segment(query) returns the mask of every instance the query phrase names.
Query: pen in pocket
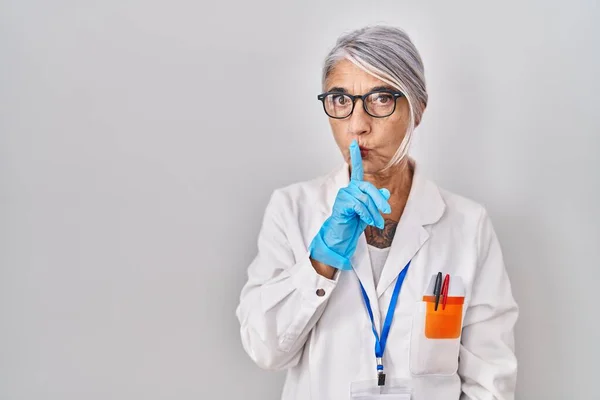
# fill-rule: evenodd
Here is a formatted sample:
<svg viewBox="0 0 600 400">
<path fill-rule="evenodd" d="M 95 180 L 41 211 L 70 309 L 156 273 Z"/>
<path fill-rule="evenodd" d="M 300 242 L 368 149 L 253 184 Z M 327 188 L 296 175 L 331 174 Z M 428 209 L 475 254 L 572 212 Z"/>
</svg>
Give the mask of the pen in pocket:
<svg viewBox="0 0 600 400">
<path fill-rule="evenodd" d="M 437 311 L 439 303 L 441 293 L 442 281 L 442 273 L 438 272 L 436 279 L 434 288 L 435 304 L 435 311 Z"/>
<path fill-rule="evenodd" d="M 450 276 L 449 274 L 446 274 L 444 281 L 442 285 L 442 310 L 445 310 L 447 301 L 449 288 Z"/>
</svg>

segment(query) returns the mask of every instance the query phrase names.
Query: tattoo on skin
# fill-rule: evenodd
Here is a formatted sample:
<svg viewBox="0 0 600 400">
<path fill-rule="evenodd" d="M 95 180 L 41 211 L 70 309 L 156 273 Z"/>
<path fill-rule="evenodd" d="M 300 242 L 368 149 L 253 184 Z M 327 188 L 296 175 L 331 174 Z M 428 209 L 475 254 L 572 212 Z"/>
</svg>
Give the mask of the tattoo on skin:
<svg viewBox="0 0 600 400">
<path fill-rule="evenodd" d="M 385 219 L 384 229 L 379 229 L 370 225 L 365 232 L 367 241 L 367 243 L 375 247 L 380 248 L 385 248 L 391 246 L 392 241 L 398 224 L 398 222 L 391 219 Z"/>
</svg>

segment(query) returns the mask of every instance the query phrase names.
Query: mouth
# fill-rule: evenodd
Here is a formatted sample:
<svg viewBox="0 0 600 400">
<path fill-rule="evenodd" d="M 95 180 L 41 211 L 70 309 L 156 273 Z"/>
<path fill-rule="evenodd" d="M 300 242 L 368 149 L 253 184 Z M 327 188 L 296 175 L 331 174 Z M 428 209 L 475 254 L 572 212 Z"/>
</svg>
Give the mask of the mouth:
<svg viewBox="0 0 600 400">
<path fill-rule="evenodd" d="M 369 150 L 370 149 L 360 146 L 359 147 L 361 155 L 362 158 L 363 156 L 363 158 L 367 156 L 368 156 Z"/>
</svg>

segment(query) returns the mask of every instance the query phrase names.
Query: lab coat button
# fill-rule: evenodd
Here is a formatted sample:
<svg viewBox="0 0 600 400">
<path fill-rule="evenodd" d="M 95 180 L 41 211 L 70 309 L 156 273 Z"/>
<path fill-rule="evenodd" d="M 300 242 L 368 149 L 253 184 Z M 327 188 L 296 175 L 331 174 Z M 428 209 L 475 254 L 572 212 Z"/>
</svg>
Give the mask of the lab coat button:
<svg viewBox="0 0 600 400">
<path fill-rule="evenodd" d="M 318 288 L 316 292 L 317 296 L 321 297 L 325 295 L 325 290 L 321 288 Z"/>
</svg>

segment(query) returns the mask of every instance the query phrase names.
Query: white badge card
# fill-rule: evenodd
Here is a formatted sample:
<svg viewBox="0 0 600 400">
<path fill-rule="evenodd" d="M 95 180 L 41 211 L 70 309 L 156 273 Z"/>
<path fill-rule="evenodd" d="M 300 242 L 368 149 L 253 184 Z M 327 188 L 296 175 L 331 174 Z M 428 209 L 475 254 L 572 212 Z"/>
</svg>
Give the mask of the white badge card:
<svg viewBox="0 0 600 400">
<path fill-rule="evenodd" d="M 412 390 L 407 380 L 403 379 L 395 379 L 387 377 L 385 385 L 381 386 L 376 379 L 363 381 L 353 382 L 351 385 L 351 400 L 410 400 L 411 398 Z"/>
</svg>

